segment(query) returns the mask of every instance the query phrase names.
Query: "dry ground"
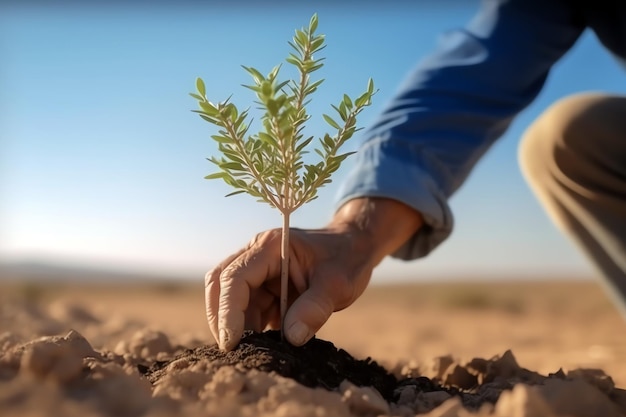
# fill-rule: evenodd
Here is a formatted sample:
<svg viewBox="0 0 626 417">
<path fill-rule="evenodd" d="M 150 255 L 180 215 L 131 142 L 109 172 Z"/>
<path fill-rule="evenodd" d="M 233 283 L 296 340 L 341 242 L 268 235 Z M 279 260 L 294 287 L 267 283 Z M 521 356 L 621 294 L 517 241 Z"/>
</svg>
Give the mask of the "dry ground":
<svg viewBox="0 0 626 417">
<path fill-rule="evenodd" d="M 335 314 L 318 335 L 359 358 L 371 357 L 393 371 L 410 368 L 427 374 L 431 372 L 434 358 L 450 354 L 462 364 L 476 357 L 489 358 L 510 349 L 521 366 L 546 375 L 559 369 L 596 368 L 604 370 L 620 388 L 626 388 L 626 323 L 595 282 L 585 281 L 517 282 L 482 282 L 407 284 L 372 286 L 351 308 Z M 122 349 L 136 329 L 148 327 L 166 333 L 173 343 L 187 346 L 212 342 L 205 320 L 202 283 L 141 282 L 125 283 L 58 283 L 50 284 L 0 282 L 0 329 L 0 333 L 10 331 L 24 338 L 45 334 L 65 334 L 70 327 L 83 334 L 96 349 Z M 40 320 L 41 313 L 49 314 L 56 321 L 46 324 Z"/>
</svg>

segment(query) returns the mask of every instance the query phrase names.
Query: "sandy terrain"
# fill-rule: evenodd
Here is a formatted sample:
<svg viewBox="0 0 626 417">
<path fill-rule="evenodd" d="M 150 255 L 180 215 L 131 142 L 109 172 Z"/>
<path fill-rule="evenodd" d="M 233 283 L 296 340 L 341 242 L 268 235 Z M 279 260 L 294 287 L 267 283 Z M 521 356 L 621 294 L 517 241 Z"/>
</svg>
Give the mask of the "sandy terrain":
<svg viewBox="0 0 626 417">
<path fill-rule="evenodd" d="M 334 392 L 306 388 L 289 379 L 274 375 L 263 385 L 264 373 L 231 368 L 207 371 L 187 364 L 177 364 L 182 371 L 154 387 L 137 372 L 137 365 L 170 359 L 181 349 L 212 343 L 205 321 L 202 283 L 65 284 L 0 283 L 0 415 L 265 415 L 402 415 L 457 416 L 470 415 L 455 398 L 424 399 L 417 393 L 397 392 L 401 398 L 389 404 L 374 392 L 344 384 Z M 473 358 L 503 358 L 544 377 L 563 369 L 562 385 L 540 382 L 520 385 L 503 395 L 495 406 L 484 406 L 479 415 L 518 416 L 551 415 L 622 415 L 626 407 L 626 392 L 613 387 L 626 388 L 626 323 L 594 282 L 545 282 L 425 284 L 370 287 L 356 305 L 335 315 L 318 335 L 360 359 L 370 357 L 399 377 L 426 376 L 444 382 L 456 365 L 464 369 Z M 506 376 L 511 386 L 524 381 L 524 373 L 517 368 Z M 53 335 L 60 337 L 33 342 L 36 337 Z M 579 372 L 578 368 L 603 370 Z"/>
</svg>

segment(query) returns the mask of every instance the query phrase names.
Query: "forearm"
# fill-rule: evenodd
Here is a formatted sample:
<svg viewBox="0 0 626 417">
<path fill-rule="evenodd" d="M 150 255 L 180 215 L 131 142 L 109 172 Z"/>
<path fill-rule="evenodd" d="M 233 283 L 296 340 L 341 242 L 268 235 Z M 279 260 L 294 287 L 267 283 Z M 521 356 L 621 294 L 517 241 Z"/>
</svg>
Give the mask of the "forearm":
<svg viewBox="0 0 626 417">
<path fill-rule="evenodd" d="M 355 250 L 362 254 L 366 254 L 371 261 L 373 267 L 380 263 L 384 257 L 393 253 L 399 248 L 423 226 L 423 219 L 420 213 L 403 203 L 392 199 L 367 197 L 350 200 L 340 207 L 327 227 L 334 230 L 349 234 Z"/>
</svg>

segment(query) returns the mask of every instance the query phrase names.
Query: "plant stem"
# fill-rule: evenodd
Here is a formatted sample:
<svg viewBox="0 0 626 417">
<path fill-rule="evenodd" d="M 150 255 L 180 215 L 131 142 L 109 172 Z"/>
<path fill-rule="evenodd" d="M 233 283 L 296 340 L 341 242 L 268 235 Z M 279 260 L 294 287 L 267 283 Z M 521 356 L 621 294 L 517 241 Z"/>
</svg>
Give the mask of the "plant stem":
<svg viewBox="0 0 626 417">
<path fill-rule="evenodd" d="M 290 231 L 289 227 L 290 215 L 289 211 L 282 212 L 283 220 L 281 239 L 281 279 L 280 302 L 280 312 L 281 320 L 280 318 L 281 328 L 281 340 L 285 341 L 284 332 L 284 321 L 287 309 L 288 295 L 289 271 L 289 235 Z"/>
</svg>

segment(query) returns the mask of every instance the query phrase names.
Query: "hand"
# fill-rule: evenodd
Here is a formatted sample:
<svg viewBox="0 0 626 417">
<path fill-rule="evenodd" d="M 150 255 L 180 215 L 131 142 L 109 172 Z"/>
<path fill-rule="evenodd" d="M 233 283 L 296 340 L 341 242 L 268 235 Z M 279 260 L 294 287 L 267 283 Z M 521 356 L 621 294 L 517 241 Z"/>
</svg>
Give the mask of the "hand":
<svg viewBox="0 0 626 417">
<path fill-rule="evenodd" d="M 315 230 L 291 229 L 290 239 L 289 290 L 289 307 L 285 319 L 285 335 L 288 341 L 297 346 L 306 343 L 328 319 L 333 312 L 338 311 L 352 304 L 365 290 L 374 267 L 367 253 L 358 250 L 352 232 L 338 228 L 327 228 Z M 244 328 L 259 331 L 265 328 L 280 328 L 280 263 L 281 229 L 274 229 L 257 235 L 246 247 L 224 261 L 206 275 L 205 288 L 207 315 L 211 331 L 222 349 L 232 350 L 239 341 Z"/>
<path fill-rule="evenodd" d="M 290 239 L 289 290 L 288 310 L 285 317 L 284 330 L 287 340 L 297 346 L 303 345 L 317 332 L 333 313 L 349 306 L 362 294 L 369 282 L 373 268 L 387 255 L 395 250 L 422 226 L 422 216 L 411 208 L 394 200 L 371 198 L 360 198 L 348 202 L 338 212 L 326 228 L 310 230 L 291 229 Z M 244 248 L 226 259 L 205 276 L 206 313 L 212 333 L 222 349 L 231 350 L 238 344 L 244 329 L 260 330 L 280 327 L 280 260 L 281 230 L 276 228 L 259 234 Z"/>
</svg>

